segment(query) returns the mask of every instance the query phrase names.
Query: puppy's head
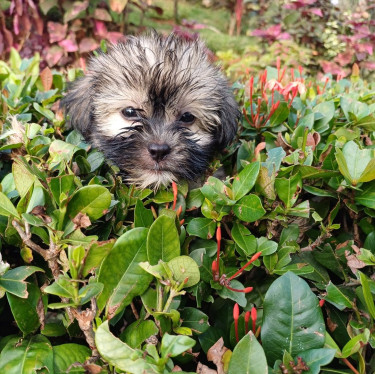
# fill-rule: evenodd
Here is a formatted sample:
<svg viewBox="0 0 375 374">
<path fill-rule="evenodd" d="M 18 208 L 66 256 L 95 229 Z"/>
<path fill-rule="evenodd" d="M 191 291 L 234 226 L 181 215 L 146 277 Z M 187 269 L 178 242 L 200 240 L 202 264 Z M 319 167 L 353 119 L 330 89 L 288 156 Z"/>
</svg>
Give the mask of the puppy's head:
<svg viewBox="0 0 375 374">
<path fill-rule="evenodd" d="M 209 62 L 204 45 L 201 41 L 188 42 L 174 35 L 164 38 L 155 33 L 149 36 L 137 37 L 129 37 L 126 42 L 111 46 L 108 51 L 90 60 L 87 74 L 74 82 L 62 102 L 73 126 L 81 132 L 87 140 L 104 152 L 107 157 L 115 162 L 123 172 L 126 180 L 144 187 L 151 185 L 155 187 L 180 179 L 193 179 L 205 170 L 212 154 L 226 146 L 233 138 L 236 131 L 239 114 L 238 108 L 227 82 L 220 70 Z"/>
</svg>

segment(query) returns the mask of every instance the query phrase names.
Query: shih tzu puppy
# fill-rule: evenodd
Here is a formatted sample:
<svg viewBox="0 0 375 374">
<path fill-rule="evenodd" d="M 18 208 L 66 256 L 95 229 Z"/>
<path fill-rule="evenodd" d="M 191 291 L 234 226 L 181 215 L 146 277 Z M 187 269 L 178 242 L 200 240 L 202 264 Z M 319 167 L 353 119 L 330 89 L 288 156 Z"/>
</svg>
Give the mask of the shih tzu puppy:
<svg viewBox="0 0 375 374">
<path fill-rule="evenodd" d="M 120 168 L 127 182 L 136 184 L 142 188 L 149 186 L 155 188 L 180 179 L 193 180 L 205 171 L 214 152 L 223 149 L 233 138 L 236 132 L 239 110 L 227 81 L 219 69 L 209 61 L 206 49 L 202 41 L 187 41 L 173 34 L 165 38 L 155 32 L 148 36 L 128 37 L 125 43 L 110 46 L 106 53 L 101 52 L 89 61 L 87 74 L 73 82 L 62 102 L 71 124 L 94 146 L 100 150 Z"/>
</svg>

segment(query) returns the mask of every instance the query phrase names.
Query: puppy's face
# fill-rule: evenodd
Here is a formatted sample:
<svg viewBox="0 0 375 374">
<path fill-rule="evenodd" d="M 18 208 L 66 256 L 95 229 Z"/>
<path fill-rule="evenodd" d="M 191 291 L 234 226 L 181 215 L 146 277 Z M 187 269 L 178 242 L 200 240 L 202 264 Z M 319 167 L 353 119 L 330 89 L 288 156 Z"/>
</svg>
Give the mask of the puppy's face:
<svg viewBox="0 0 375 374">
<path fill-rule="evenodd" d="M 125 43 L 112 46 L 106 54 L 102 53 L 90 61 L 87 75 L 75 81 L 62 102 L 73 126 L 79 130 L 89 141 L 119 166 L 128 182 L 135 183 L 141 187 L 165 185 L 173 180 L 184 179 L 192 179 L 204 172 L 213 153 L 225 147 L 235 135 L 239 113 L 237 105 L 225 79 L 219 70 L 208 61 L 204 45 L 200 42 L 187 42 L 174 35 L 164 39 L 156 34 L 143 37 L 130 37 Z"/>
</svg>

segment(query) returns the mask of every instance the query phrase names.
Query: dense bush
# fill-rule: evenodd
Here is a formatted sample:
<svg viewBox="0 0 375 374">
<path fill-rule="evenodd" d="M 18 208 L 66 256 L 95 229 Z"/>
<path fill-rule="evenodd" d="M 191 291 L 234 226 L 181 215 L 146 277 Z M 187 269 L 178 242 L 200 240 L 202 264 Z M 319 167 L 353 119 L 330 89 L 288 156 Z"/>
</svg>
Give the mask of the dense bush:
<svg viewBox="0 0 375 374">
<path fill-rule="evenodd" d="M 244 114 L 236 141 L 222 156 L 211 164 L 210 174 L 222 166 L 229 177 L 223 181 L 210 175 L 201 188 L 189 189 L 186 181 L 160 191 L 142 190 L 123 184 L 117 174 L 118 169 L 105 161 L 102 154 L 85 143 L 77 132 L 64 129 L 64 120 L 57 106 L 67 78 L 46 68 L 40 73 L 38 57 L 22 60 L 16 51 L 12 50 L 9 64 L 0 62 L 2 85 L 0 113 L 2 119 L 0 179 L 0 228 L 2 257 L 0 272 L 2 338 L 0 342 L 0 372 L 15 373 L 50 372 L 91 372 L 168 373 L 180 367 L 186 372 L 219 373 L 347 373 L 347 366 L 354 373 L 372 373 L 375 364 L 374 305 L 375 284 L 373 273 L 375 262 L 375 160 L 374 156 L 375 112 L 375 87 L 360 80 L 358 68 L 354 68 L 350 79 L 316 81 L 303 75 L 303 71 L 271 68 L 234 86 Z M 78 72 L 71 69 L 66 77 L 73 80 Z"/>
</svg>

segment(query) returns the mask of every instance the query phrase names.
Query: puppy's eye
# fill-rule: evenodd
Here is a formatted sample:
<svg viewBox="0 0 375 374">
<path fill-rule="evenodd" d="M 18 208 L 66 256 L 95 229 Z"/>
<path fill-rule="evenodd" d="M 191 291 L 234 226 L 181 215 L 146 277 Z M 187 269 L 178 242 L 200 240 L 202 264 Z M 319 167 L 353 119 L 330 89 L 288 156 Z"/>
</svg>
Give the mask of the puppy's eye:
<svg viewBox="0 0 375 374">
<path fill-rule="evenodd" d="M 180 121 L 187 124 L 191 123 L 195 120 L 195 116 L 189 112 L 184 112 L 186 113 L 183 113 L 179 120 Z"/>
<path fill-rule="evenodd" d="M 137 113 L 136 109 L 135 109 L 132 107 L 126 107 L 126 108 L 122 110 L 122 113 L 125 118 L 135 118 L 137 117 Z"/>
</svg>

